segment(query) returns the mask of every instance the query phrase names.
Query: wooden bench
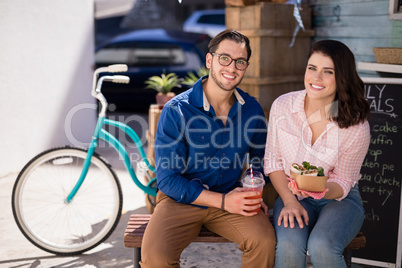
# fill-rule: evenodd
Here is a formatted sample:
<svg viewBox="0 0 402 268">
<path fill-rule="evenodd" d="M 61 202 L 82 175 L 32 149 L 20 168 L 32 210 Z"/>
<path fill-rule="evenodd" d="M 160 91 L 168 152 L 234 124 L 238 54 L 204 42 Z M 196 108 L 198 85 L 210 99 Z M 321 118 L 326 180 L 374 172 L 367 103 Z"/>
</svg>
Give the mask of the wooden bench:
<svg viewBox="0 0 402 268">
<path fill-rule="evenodd" d="M 134 267 L 140 267 L 139 262 L 141 259 L 141 246 L 144 233 L 146 227 L 148 223 L 151 216 L 150 214 L 135 214 L 131 215 L 126 229 L 124 235 L 124 246 L 128 248 L 134 248 Z M 344 253 L 344 257 L 347 265 L 347 267 L 351 267 L 352 250 L 357 250 L 357 249 L 365 247 L 366 240 L 365 236 L 361 233 L 359 233 L 346 248 Z M 210 231 L 203 227 L 199 235 L 193 242 L 221 243 L 230 243 L 232 242 Z"/>
</svg>

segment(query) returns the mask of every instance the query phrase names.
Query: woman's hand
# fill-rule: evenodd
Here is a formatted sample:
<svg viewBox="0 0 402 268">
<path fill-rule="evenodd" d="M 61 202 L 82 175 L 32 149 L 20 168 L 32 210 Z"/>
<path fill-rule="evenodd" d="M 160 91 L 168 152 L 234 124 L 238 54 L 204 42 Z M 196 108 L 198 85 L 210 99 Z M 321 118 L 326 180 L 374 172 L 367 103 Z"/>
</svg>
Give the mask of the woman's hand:
<svg viewBox="0 0 402 268">
<path fill-rule="evenodd" d="M 307 211 L 303 207 L 292 192 L 292 189 L 289 188 L 288 177 L 283 171 L 276 171 L 268 174 L 270 178 L 273 185 L 283 201 L 284 205 L 281 211 L 277 221 L 278 226 L 281 226 L 282 222 L 284 227 L 286 228 L 290 226 L 290 228 L 295 228 L 295 219 L 297 222 L 301 229 L 306 225 L 308 225 L 309 220 Z M 298 190 L 298 194 L 301 195 L 301 194 Z"/>
<path fill-rule="evenodd" d="M 309 219 L 307 211 L 304 208 L 298 201 L 299 200 L 295 200 L 284 205 L 282 209 L 278 218 L 278 223 L 277 221 L 278 226 L 281 226 L 283 220 L 283 226 L 286 228 L 290 226 L 290 228 L 294 228 L 295 226 L 295 219 L 300 227 L 300 228 L 304 228 L 304 223 L 307 227 Z"/>
<path fill-rule="evenodd" d="M 305 198 L 311 197 L 309 195 L 305 193 L 298 190 L 295 186 L 295 185 L 290 182 L 289 181 L 288 186 L 289 190 L 295 195 L 304 197 Z"/>
</svg>

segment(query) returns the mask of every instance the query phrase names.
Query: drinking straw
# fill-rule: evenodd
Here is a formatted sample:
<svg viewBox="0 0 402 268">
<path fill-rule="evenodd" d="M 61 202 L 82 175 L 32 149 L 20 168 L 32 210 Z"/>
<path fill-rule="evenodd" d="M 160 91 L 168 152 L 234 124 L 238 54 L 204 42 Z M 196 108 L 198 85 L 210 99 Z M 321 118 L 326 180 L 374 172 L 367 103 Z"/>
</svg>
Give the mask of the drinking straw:
<svg viewBox="0 0 402 268">
<path fill-rule="evenodd" d="M 252 164 L 250 164 L 250 172 L 252 185 L 254 185 L 254 180 L 253 173 Z"/>
</svg>

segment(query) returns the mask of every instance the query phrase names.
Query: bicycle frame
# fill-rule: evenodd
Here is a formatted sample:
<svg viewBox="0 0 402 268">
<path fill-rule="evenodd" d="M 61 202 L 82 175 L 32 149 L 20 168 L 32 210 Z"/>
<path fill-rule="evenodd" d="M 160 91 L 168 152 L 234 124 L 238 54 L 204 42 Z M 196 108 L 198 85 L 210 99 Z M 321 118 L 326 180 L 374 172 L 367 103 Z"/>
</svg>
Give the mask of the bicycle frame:
<svg viewBox="0 0 402 268">
<path fill-rule="evenodd" d="M 100 90 L 103 81 L 106 77 L 102 77 L 98 83 L 97 87 L 93 89 L 93 96 L 99 100 L 102 106 L 102 108 L 99 114 L 96 126 L 92 140 L 88 150 L 87 156 L 83 166 L 83 169 L 77 182 L 68 196 L 65 201 L 66 203 L 70 203 L 81 186 L 85 179 L 91 162 L 92 157 L 98 144 L 98 140 L 101 139 L 107 142 L 116 149 L 124 161 L 126 169 L 127 169 L 134 183 L 147 194 L 152 196 L 156 196 L 156 187 L 151 186 L 156 180 L 156 178 L 152 178 L 147 185 L 143 185 L 138 179 L 136 175 L 125 147 L 117 138 L 104 129 L 104 125 L 110 125 L 120 129 L 130 137 L 137 147 L 140 153 L 142 159 L 145 163 L 148 169 L 155 173 L 155 169 L 149 162 L 145 153 L 140 139 L 133 129 L 124 123 L 113 120 L 106 119 L 105 117 L 107 102 Z M 110 79 L 115 78 L 117 83 L 123 83 L 124 77 L 119 76 L 113 76 L 108 78 Z"/>
</svg>

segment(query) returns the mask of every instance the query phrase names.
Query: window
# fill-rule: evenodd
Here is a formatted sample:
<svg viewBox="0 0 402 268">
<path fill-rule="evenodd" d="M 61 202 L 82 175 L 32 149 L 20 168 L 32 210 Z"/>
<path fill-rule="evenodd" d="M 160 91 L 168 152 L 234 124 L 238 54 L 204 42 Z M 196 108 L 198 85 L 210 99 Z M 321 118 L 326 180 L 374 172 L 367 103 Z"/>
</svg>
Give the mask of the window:
<svg viewBox="0 0 402 268">
<path fill-rule="evenodd" d="M 118 63 L 126 64 L 129 66 L 143 67 L 147 66 L 180 65 L 185 64 L 186 59 L 184 51 L 180 46 L 167 44 L 140 43 L 136 44 L 128 44 L 116 45 L 105 48 L 97 52 L 95 56 L 96 65 L 106 65 Z"/>
<path fill-rule="evenodd" d="M 97 65 L 109 65 L 117 63 L 126 64 L 128 64 L 128 61 L 130 53 L 130 48 L 118 47 L 111 47 L 103 49 L 102 49 L 97 52 L 95 56 L 95 61 Z"/>
<path fill-rule="evenodd" d="M 211 14 L 209 15 L 204 15 L 199 18 L 198 23 L 210 24 L 217 25 L 215 24 L 221 25 L 225 25 L 225 15 L 223 14 Z"/>
<path fill-rule="evenodd" d="M 390 0 L 389 5 L 389 15 L 390 19 L 401 20 L 402 20 L 402 0 Z"/>
<path fill-rule="evenodd" d="M 185 57 L 184 52 L 180 46 L 172 45 L 142 44 L 137 46 L 133 49 L 132 60 L 132 66 L 151 66 L 172 65 L 176 65 L 185 64 Z"/>
</svg>

